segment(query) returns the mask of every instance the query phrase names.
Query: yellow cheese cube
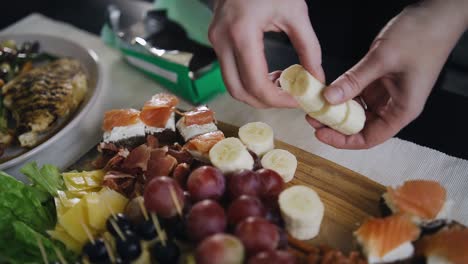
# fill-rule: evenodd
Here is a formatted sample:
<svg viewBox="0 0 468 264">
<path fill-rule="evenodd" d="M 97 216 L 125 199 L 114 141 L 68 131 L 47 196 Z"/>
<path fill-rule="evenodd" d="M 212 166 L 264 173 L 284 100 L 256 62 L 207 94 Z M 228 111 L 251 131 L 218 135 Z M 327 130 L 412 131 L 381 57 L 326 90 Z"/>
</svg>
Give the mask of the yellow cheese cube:
<svg viewBox="0 0 468 264">
<path fill-rule="evenodd" d="M 106 221 L 113 212 L 115 214 L 123 212 L 128 202 L 128 199 L 119 193 L 115 191 L 108 188 L 104 188 L 98 193 L 90 193 L 84 197 L 87 199 L 88 217 L 88 221 L 91 227 L 97 230 L 104 230 Z"/>
<path fill-rule="evenodd" d="M 88 224 L 88 211 L 86 205 L 86 200 L 82 199 L 76 205 L 69 209 L 62 215 L 58 219 L 59 224 L 61 225 L 70 236 L 80 243 L 84 243 L 89 240 L 88 236 L 85 229 L 93 235 L 96 233 Z"/>
<path fill-rule="evenodd" d="M 52 238 L 60 241 L 69 249 L 76 253 L 80 253 L 82 249 L 82 244 L 77 241 L 70 236 L 65 230 L 64 228 L 59 225 L 57 225 L 55 229 L 47 231 L 47 232 Z"/>
</svg>

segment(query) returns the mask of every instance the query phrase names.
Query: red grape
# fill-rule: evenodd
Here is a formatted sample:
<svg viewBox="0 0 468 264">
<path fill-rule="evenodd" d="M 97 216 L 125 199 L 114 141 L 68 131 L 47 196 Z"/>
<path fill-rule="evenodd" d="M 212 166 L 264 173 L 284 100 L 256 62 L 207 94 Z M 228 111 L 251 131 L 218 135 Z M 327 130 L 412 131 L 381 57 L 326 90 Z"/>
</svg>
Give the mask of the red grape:
<svg viewBox="0 0 468 264">
<path fill-rule="evenodd" d="M 214 167 L 210 166 L 203 166 L 194 170 L 190 175 L 187 182 L 187 187 L 193 201 L 200 201 L 206 199 L 211 199 L 218 200 L 224 194 L 225 188 L 225 179 L 223 173 L 218 169 Z"/>
<path fill-rule="evenodd" d="M 186 215 L 191 208 L 192 206 L 192 200 L 189 192 L 185 191 L 183 193 L 184 197 L 185 205 L 183 209 L 183 214 Z"/>
<path fill-rule="evenodd" d="M 285 183 L 281 176 L 276 172 L 272 170 L 268 169 L 261 169 L 257 171 L 256 171 L 258 178 L 260 182 L 261 190 L 260 196 L 263 198 L 276 200 L 279 195 L 283 190 L 285 185 Z"/>
<path fill-rule="evenodd" d="M 168 218 L 177 215 L 177 208 L 175 202 L 172 197 L 170 189 L 173 189 L 177 200 L 181 210 L 184 208 L 184 196 L 183 191 L 179 185 L 171 178 L 164 176 L 153 178 L 147 185 L 145 189 L 144 196 L 144 202 L 145 206 L 149 211 L 154 212 L 159 216 Z"/>
<path fill-rule="evenodd" d="M 287 251 L 281 250 L 276 250 L 274 251 L 264 251 L 257 254 L 249 259 L 247 263 L 250 264 L 294 264 L 298 263 L 298 261 L 296 257 L 291 253 Z"/>
<path fill-rule="evenodd" d="M 186 163 L 179 163 L 174 169 L 172 173 L 172 177 L 181 187 L 185 189 L 187 184 L 187 181 L 191 171 L 190 168 L 190 166 Z"/>
<path fill-rule="evenodd" d="M 187 216 L 186 225 L 187 223 L 187 230 L 192 240 L 196 241 L 200 241 L 207 237 L 216 233 L 220 233 L 224 231 L 226 227 L 226 216 L 224 210 L 216 201 L 210 200 L 203 200 L 193 205 Z"/>
<path fill-rule="evenodd" d="M 263 251 L 273 250 L 277 248 L 279 241 L 279 236 L 277 227 L 275 225 L 264 219 L 259 217 L 248 217 L 248 218 L 239 223 L 236 229 L 235 234 L 243 243 L 245 247 L 248 254 L 252 255 L 257 253 Z"/>
<path fill-rule="evenodd" d="M 240 240 L 232 235 L 219 233 L 206 238 L 200 243 L 196 250 L 195 256 L 197 264 L 242 264 L 244 260 L 245 255 L 244 248 Z"/>
<path fill-rule="evenodd" d="M 242 195 L 258 196 L 261 186 L 256 173 L 250 170 L 242 170 L 231 174 L 228 178 L 228 188 L 231 199 L 234 199 Z"/>
<path fill-rule="evenodd" d="M 252 196 L 242 195 L 233 201 L 229 207 L 227 213 L 228 223 L 235 226 L 240 222 L 246 218 L 251 216 L 266 217 L 266 212 L 261 202 L 258 198 Z"/>
</svg>

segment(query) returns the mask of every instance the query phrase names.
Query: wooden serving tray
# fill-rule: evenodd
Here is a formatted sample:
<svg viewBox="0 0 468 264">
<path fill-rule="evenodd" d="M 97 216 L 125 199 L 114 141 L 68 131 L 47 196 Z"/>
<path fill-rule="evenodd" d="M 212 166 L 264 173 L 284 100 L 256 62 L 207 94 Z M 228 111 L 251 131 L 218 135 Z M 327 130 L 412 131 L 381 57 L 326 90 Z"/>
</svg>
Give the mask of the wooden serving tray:
<svg viewBox="0 0 468 264">
<path fill-rule="evenodd" d="M 294 179 L 287 185 L 305 185 L 314 189 L 319 195 L 325 205 L 325 214 L 318 237 L 308 241 L 297 241 L 290 238 L 291 246 L 305 254 L 312 245 L 326 245 L 347 252 L 356 248 L 352 234 L 366 218 L 380 215 L 379 208 L 379 200 L 385 188 L 381 185 L 359 174 L 323 158 L 277 140 L 274 147 L 287 150 L 296 155 L 298 162 L 298 167 Z M 90 161 L 94 160 L 98 154 L 96 148 L 93 148 L 69 169 L 86 170 L 92 169 Z M 225 133 L 226 137 L 237 137 L 238 127 L 219 122 L 217 127 Z"/>
<path fill-rule="evenodd" d="M 289 151 L 297 157 L 298 165 L 294 179 L 287 186 L 296 185 L 305 185 L 314 189 L 319 195 L 325 206 L 325 213 L 320 230 L 319 236 L 311 240 L 302 242 L 296 241 L 295 246 L 300 246 L 302 250 L 307 249 L 309 245 L 326 245 L 347 252 L 356 248 L 353 237 L 353 233 L 360 225 L 367 218 L 380 215 L 379 206 L 379 201 L 381 196 L 385 190 L 384 186 L 371 180 L 364 176 L 321 157 L 308 152 L 283 142 L 275 140 L 275 148 L 284 149 Z M 238 127 L 219 122 L 218 127 L 224 132 L 226 137 L 238 137 Z"/>
</svg>

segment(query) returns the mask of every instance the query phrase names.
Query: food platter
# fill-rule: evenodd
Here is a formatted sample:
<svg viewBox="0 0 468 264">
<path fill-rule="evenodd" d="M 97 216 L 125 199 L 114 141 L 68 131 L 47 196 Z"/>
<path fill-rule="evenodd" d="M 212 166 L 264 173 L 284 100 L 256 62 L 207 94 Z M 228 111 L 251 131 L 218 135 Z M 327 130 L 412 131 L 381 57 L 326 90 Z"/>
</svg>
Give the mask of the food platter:
<svg viewBox="0 0 468 264">
<path fill-rule="evenodd" d="M 368 218 L 380 216 L 379 204 L 379 200 L 382 194 L 385 190 L 384 186 L 371 180 L 364 176 L 323 158 L 278 140 L 276 140 L 274 145 L 278 148 L 288 150 L 296 156 L 298 160 L 298 165 L 295 177 L 288 185 L 305 185 L 314 188 L 320 196 L 325 205 L 325 213 L 320 232 L 316 238 L 306 241 L 290 240 L 297 251 L 304 253 L 312 246 L 325 245 L 342 250 L 344 252 L 348 252 L 352 250 L 356 250 L 356 245 L 349 242 L 353 240 L 353 233 L 362 222 Z M 76 170 L 80 171 L 93 169 L 93 162 L 100 154 L 95 146 L 67 170 Z M 238 132 L 238 127 L 226 123 L 218 122 L 218 128 L 223 131 L 226 137 L 236 137 Z"/>
<path fill-rule="evenodd" d="M 97 100 L 101 89 L 101 69 L 98 63 L 98 57 L 95 52 L 69 40 L 58 37 L 39 34 L 6 34 L 0 36 L 0 41 L 5 40 L 13 40 L 18 43 L 22 43 L 26 41 L 35 41 L 39 42 L 42 51 L 58 57 L 69 57 L 78 60 L 82 65 L 88 81 L 88 88 L 83 100 L 75 111 L 66 119 L 60 120 L 48 131 L 40 135 L 39 142 L 35 147 L 29 148 L 23 148 L 16 145 L 11 146 L 6 149 L 4 154 L 0 159 L 0 170 L 4 170 L 10 167 L 18 164 L 26 160 L 44 149 L 67 133 L 76 126 L 94 104 Z"/>
<path fill-rule="evenodd" d="M 48 258 L 73 261 L 79 259 L 85 263 L 178 263 L 223 264 L 297 263 L 312 264 L 345 263 L 353 264 L 396 263 L 401 260 L 417 263 L 421 259 L 437 258 L 441 249 L 448 259 L 462 259 L 468 256 L 459 256 L 468 240 L 468 229 L 451 220 L 450 209 L 453 202 L 447 197 L 445 188 L 439 182 L 420 180 L 407 181 L 398 186 L 383 186 L 332 162 L 275 139 L 273 129 L 264 122 L 250 122 L 239 128 L 216 120 L 213 111 L 203 104 L 185 112 L 177 108 L 178 98 L 171 94 L 160 93 L 151 97 L 140 110 L 129 108 L 107 110 L 104 115 L 102 140 L 64 172 L 50 164 L 41 168 L 34 162 L 24 165 L 21 171 L 29 180 L 30 184 L 21 183 L 0 171 L 0 190 L 5 192 L 5 199 L 0 199 L 0 210 L 9 221 L 0 222 L 0 229 L 5 232 L 4 238 L 17 237 L 13 247 L 0 244 L 0 251 L 10 260 L 17 260 L 26 243 L 31 245 L 31 255 L 23 258 L 28 261 Z M 17 203 L 29 206 L 24 212 L 10 213 Z M 454 246 L 438 243 L 442 239 L 455 239 Z"/>
</svg>

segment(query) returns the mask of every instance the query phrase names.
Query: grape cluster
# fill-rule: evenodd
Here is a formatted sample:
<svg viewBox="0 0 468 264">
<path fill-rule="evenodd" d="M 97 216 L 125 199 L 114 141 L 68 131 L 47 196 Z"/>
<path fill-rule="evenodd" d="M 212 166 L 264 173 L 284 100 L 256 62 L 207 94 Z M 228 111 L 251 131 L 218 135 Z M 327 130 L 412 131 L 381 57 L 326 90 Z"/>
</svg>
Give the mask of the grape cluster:
<svg viewBox="0 0 468 264">
<path fill-rule="evenodd" d="M 285 184 L 281 177 L 274 171 L 266 169 L 260 169 L 256 171 L 242 170 L 225 176 L 218 168 L 210 166 L 201 166 L 191 172 L 185 184 L 186 192 L 180 187 L 180 183 L 166 177 L 159 177 L 150 181 L 145 188 L 145 204 L 147 209 L 166 219 L 172 219 L 172 226 L 165 226 L 176 239 L 185 240 L 196 245 L 195 256 L 197 263 L 209 263 L 213 264 L 222 263 L 260 263 L 277 255 L 287 255 L 294 260 L 292 255 L 286 251 L 276 251 L 287 248 L 287 237 L 283 225 L 277 202 L 278 196 L 284 188 Z M 182 215 L 178 216 L 177 203 L 182 209 Z M 178 194 L 170 196 L 169 188 Z"/>
</svg>

